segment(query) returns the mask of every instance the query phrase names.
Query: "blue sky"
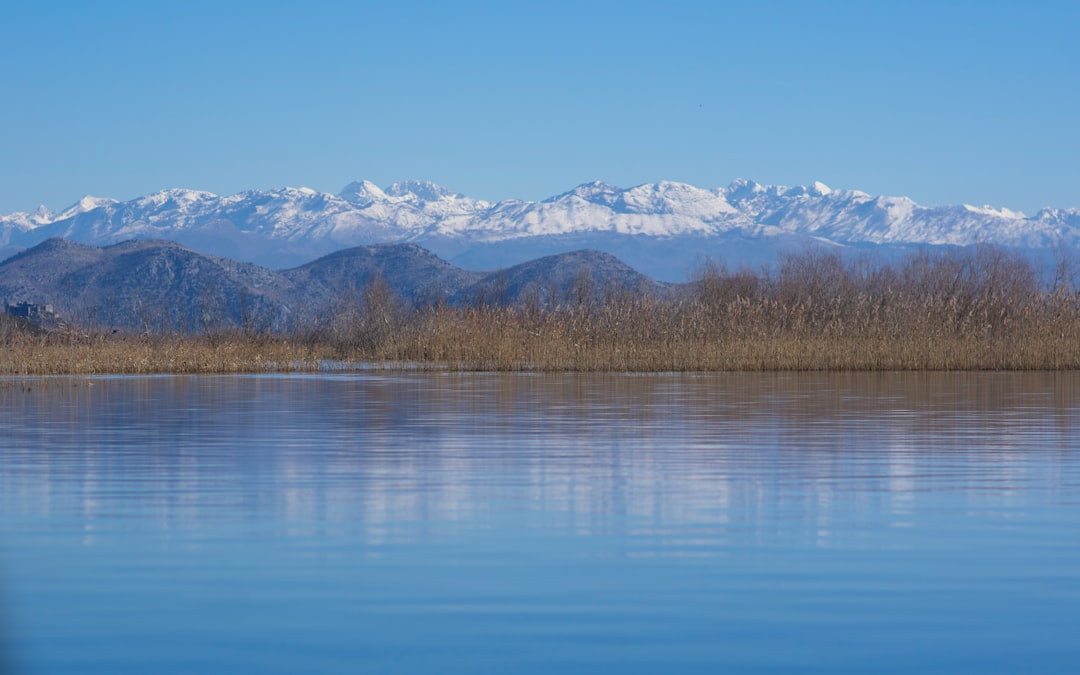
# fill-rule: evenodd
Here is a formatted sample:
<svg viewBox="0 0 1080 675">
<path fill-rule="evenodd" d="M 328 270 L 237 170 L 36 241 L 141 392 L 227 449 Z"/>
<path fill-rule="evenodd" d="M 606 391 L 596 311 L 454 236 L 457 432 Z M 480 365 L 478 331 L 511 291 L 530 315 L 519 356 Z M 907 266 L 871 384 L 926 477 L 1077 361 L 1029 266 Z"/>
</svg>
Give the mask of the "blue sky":
<svg viewBox="0 0 1080 675">
<path fill-rule="evenodd" d="M 64 207 L 86 194 L 128 199 L 166 187 L 185 187 L 229 194 L 245 189 L 304 186 L 333 192 L 363 177 L 382 185 L 405 178 L 430 179 L 480 199 L 541 199 L 595 178 L 626 187 L 666 178 L 714 188 L 741 176 L 765 183 L 805 184 L 814 180 L 877 194 L 907 195 L 924 204 L 984 203 L 1032 212 L 1043 206 L 1080 206 L 1080 3 L 1074 2 L 538 2 L 142 2 L 6 2 L 0 5 L 0 212 Z"/>
</svg>

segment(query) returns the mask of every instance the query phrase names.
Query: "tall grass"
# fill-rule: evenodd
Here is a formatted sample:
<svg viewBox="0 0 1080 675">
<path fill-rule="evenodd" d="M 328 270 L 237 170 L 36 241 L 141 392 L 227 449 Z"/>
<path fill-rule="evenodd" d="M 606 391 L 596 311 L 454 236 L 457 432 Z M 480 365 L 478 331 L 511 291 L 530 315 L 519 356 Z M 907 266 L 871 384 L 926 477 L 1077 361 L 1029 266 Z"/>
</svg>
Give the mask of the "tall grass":
<svg viewBox="0 0 1080 675">
<path fill-rule="evenodd" d="M 183 338 L 101 338 L 65 341 L 57 336 L 6 338 L 0 372 L 233 372 L 272 369 L 313 369 L 325 358 L 400 366 L 479 370 L 615 371 L 1080 369 L 1080 292 L 1064 273 L 1052 285 L 1041 285 L 1037 272 L 1026 259 L 990 247 L 947 253 L 919 253 L 894 264 L 847 260 L 817 250 L 789 256 L 771 273 L 729 272 L 722 264 L 706 263 L 687 286 L 666 296 L 622 290 L 599 295 L 594 289 L 505 306 L 483 298 L 464 308 L 437 303 L 408 307 L 379 279 L 357 293 L 347 293 L 333 311 L 285 336 L 238 332 Z"/>
<path fill-rule="evenodd" d="M 194 336 L 165 335 L 161 336 L 79 335 L 52 334 L 43 336 L 7 335 L 0 346 L 0 374 L 11 375 L 201 373 L 229 373 L 314 371 L 330 353 L 328 348 L 312 344 L 299 343 L 279 336 L 253 336 L 237 333 Z"/>
</svg>

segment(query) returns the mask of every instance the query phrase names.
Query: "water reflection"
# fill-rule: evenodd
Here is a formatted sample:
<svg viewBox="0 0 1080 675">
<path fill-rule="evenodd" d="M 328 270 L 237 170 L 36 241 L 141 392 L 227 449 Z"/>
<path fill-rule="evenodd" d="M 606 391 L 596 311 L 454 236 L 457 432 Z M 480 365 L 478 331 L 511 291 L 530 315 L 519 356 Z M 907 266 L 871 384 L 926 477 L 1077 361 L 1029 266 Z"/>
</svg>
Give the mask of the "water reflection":
<svg viewBox="0 0 1080 675">
<path fill-rule="evenodd" d="M 177 377 L 9 380 L 0 389 L 5 424 L 0 506 L 4 512 L 79 522 L 91 545 L 99 528 L 123 529 L 132 518 L 142 527 L 192 531 L 218 520 L 238 520 L 279 535 L 306 535 L 339 530 L 361 535 L 373 546 L 510 516 L 526 519 L 530 526 L 566 528 L 580 535 L 621 533 L 673 536 L 697 553 L 717 550 L 725 537 L 812 537 L 819 546 L 854 524 L 912 527 L 927 497 L 1008 513 L 1029 503 L 1060 504 L 1075 499 L 1080 382 L 1076 373 L 968 374 L 484 375 Z"/>
<path fill-rule="evenodd" d="M 1073 634 L 1080 613 L 1080 373 L 606 375 L 436 374 L 8 379 L 0 388 L 0 670 L 144 672 L 614 672 L 879 671 L 883 665 L 912 672 L 1064 672 L 1080 658 Z"/>
</svg>

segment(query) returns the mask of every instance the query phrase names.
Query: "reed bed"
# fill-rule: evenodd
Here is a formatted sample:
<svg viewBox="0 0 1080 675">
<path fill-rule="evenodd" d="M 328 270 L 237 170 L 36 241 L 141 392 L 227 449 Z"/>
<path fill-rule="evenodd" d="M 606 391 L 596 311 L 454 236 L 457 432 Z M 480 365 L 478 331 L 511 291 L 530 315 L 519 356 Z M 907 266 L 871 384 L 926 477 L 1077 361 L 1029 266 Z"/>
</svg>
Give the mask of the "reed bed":
<svg viewBox="0 0 1080 675">
<path fill-rule="evenodd" d="M 238 333 L 225 336 L 146 336 L 135 338 L 117 335 L 79 336 L 9 337 L 0 348 L 0 375 L 77 375 L 189 373 L 193 374 L 316 371 L 325 357 L 316 345 L 298 343 L 277 337 L 263 336 L 257 339 Z"/>
<path fill-rule="evenodd" d="M 1066 326 L 1032 323 L 1009 331 L 969 330 L 952 332 L 944 327 L 928 326 L 920 332 L 902 324 L 893 328 L 879 323 L 852 326 L 841 324 L 825 329 L 785 326 L 786 321 L 699 329 L 688 320 L 688 324 L 668 329 L 663 315 L 643 313 L 632 318 L 626 330 L 559 312 L 548 313 L 539 321 L 527 319 L 511 311 L 456 312 L 430 317 L 372 349 L 345 352 L 343 358 L 428 364 L 460 370 L 617 371 L 644 372 L 687 371 L 832 370 L 1012 370 L 1080 368 L 1080 320 Z"/>
<path fill-rule="evenodd" d="M 729 272 L 720 265 L 706 265 L 684 289 L 663 297 L 624 290 L 601 296 L 576 290 L 560 301 L 526 302 L 510 306 L 493 304 L 407 306 L 378 282 L 312 325 L 285 335 L 237 331 L 195 336 L 123 336 L 1 335 L 0 374 L 225 373 L 318 369 L 327 360 L 397 367 L 495 371 L 577 371 L 984 370 L 1080 370 L 1080 291 L 1064 267 L 1046 284 L 1026 260 L 991 248 L 958 253 L 915 255 L 896 265 L 850 262 L 818 251 L 791 256 L 772 273 Z"/>
</svg>

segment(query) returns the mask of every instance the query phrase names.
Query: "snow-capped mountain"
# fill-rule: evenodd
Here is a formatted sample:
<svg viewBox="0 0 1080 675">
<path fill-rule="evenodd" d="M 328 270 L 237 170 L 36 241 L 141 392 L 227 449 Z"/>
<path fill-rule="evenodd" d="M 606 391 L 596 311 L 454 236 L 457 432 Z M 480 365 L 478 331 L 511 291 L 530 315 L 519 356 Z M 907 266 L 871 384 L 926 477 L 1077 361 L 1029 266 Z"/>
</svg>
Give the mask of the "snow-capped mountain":
<svg viewBox="0 0 1080 675">
<path fill-rule="evenodd" d="M 1032 217 L 1006 209 L 966 206 L 924 207 L 905 197 L 874 196 L 855 190 L 834 190 L 819 182 L 797 187 L 765 186 L 740 178 L 724 188 L 706 189 L 667 180 L 624 189 L 601 182 L 588 183 L 540 202 L 509 200 L 495 203 L 474 199 L 427 181 L 404 181 L 381 188 L 368 181 L 352 182 L 337 195 L 300 188 L 244 192 L 226 197 L 195 190 L 169 189 L 126 202 L 87 196 L 57 214 L 45 209 L 0 217 L 0 258 L 54 236 L 94 245 L 146 238 L 174 240 L 201 251 L 278 268 L 298 264 L 348 246 L 393 242 L 414 242 L 458 263 L 476 268 L 505 267 L 543 255 L 585 247 L 606 251 L 658 279 L 682 280 L 706 255 L 735 266 L 766 264 L 782 252 L 813 244 L 837 247 L 888 250 L 919 245 L 968 245 L 984 243 L 1036 251 L 1077 247 L 1080 242 L 1080 209 L 1044 209 Z"/>
<path fill-rule="evenodd" d="M 1051 246 L 1066 238 L 1069 230 L 1076 234 L 1076 223 L 1069 225 L 1068 215 L 1055 219 L 1048 216 L 1046 209 L 1034 218 L 1006 209 L 997 210 L 990 207 L 956 206 L 924 207 L 905 197 L 871 196 L 863 192 L 851 190 L 832 190 L 820 182 L 808 187 L 788 188 L 758 185 L 741 179 L 733 183 L 725 192 L 728 199 L 740 211 L 760 223 L 775 226 L 786 232 L 799 233 L 847 244 L 922 244 L 962 246 L 983 243 L 1012 247 L 1037 248 Z M 1057 212 L 1076 216 L 1080 210 Z"/>
</svg>

